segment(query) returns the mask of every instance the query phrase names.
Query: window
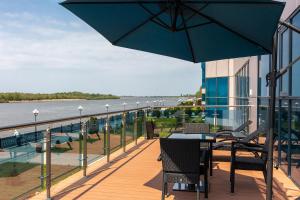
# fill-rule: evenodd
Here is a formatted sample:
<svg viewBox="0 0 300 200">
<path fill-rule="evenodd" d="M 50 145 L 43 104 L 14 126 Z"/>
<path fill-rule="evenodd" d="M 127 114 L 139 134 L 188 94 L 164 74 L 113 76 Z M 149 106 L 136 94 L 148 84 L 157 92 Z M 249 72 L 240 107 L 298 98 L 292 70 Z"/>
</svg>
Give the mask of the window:
<svg viewBox="0 0 300 200">
<path fill-rule="evenodd" d="M 281 42 L 281 49 L 282 49 L 281 54 L 282 64 L 281 62 L 281 67 L 284 67 L 288 65 L 289 63 L 289 31 L 285 31 L 282 33 Z M 281 94 L 289 95 L 289 72 L 286 72 L 281 78 L 281 85 L 280 90 Z"/>
<path fill-rule="evenodd" d="M 207 97 L 215 97 L 217 96 L 216 89 L 217 85 L 216 78 L 208 78 L 206 81 L 206 93 Z"/>
<path fill-rule="evenodd" d="M 260 56 L 259 61 L 259 69 L 258 86 L 258 96 L 262 97 L 266 97 L 270 94 L 267 93 L 269 92 L 268 89 L 266 79 L 266 75 L 269 73 L 270 69 L 270 55 L 262 55 L 264 56 Z"/>
<path fill-rule="evenodd" d="M 300 88 L 299 90 L 300 82 L 300 61 L 298 61 L 292 68 L 292 95 L 295 96 L 300 96 Z M 292 59 L 295 60 L 296 58 L 300 56 L 300 34 L 293 32 L 292 35 Z M 292 23 L 297 26 L 295 27 L 300 27 L 300 13 L 299 13 L 293 18 Z"/>
<path fill-rule="evenodd" d="M 235 75 L 235 89 L 236 95 L 235 93 L 236 99 L 236 105 L 248 105 L 249 91 L 249 63 L 247 62 Z"/>
<path fill-rule="evenodd" d="M 206 81 L 206 104 L 209 105 L 228 105 L 228 77 L 219 77 L 217 78 L 207 78 Z"/>
</svg>

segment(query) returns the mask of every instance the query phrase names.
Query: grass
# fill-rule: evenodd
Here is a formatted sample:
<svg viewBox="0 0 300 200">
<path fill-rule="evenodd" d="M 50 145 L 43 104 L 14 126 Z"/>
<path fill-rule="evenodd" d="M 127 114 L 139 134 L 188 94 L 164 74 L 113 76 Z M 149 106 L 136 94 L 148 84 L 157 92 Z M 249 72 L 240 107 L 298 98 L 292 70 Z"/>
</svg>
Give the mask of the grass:
<svg viewBox="0 0 300 200">
<path fill-rule="evenodd" d="M 0 164 L 0 178 L 7 177 L 15 177 L 22 173 L 35 167 L 39 165 L 39 164 L 32 163 L 28 163 L 12 162 L 5 162 L 7 163 Z"/>
<path fill-rule="evenodd" d="M 70 148 L 62 147 L 53 147 L 52 149 L 51 147 L 51 152 L 54 153 L 64 153 L 71 150 Z"/>
<path fill-rule="evenodd" d="M 170 132 L 166 131 L 161 131 L 159 134 L 160 139 L 161 138 L 165 138 L 169 136 L 170 134 Z"/>
<path fill-rule="evenodd" d="M 100 140 L 97 138 L 87 138 L 87 143 L 93 144 L 94 143 Z"/>
<path fill-rule="evenodd" d="M 175 128 L 177 124 L 177 119 L 175 118 L 153 118 L 150 120 L 153 120 L 157 128 Z"/>
</svg>

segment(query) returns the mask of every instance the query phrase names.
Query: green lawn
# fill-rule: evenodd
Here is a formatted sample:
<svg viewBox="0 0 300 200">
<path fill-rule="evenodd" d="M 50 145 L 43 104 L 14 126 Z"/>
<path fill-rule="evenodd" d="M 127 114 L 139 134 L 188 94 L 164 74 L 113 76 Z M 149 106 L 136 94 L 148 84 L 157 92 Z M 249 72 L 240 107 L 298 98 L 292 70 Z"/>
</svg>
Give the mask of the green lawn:
<svg viewBox="0 0 300 200">
<path fill-rule="evenodd" d="M 18 175 L 39 165 L 40 164 L 28 163 L 11 162 L 7 162 L 7 163 L 0 164 L 0 178 L 7 177 L 13 177 L 18 176 Z"/>
</svg>

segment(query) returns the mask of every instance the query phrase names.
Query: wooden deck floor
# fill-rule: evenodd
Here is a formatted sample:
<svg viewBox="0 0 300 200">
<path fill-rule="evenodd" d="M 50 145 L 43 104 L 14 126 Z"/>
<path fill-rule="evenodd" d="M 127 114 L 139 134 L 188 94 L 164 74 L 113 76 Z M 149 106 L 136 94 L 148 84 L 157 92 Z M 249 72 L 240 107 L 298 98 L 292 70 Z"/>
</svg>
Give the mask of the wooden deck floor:
<svg viewBox="0 0 300 200">
<path fill-rule="evenodd" d="M 76 182 L 67 187 L 66 182 L 57 184 L 54 188 L 52 196 L 56 199 L 73 200 L 73 199 L 88 200 L 157 200 L 161 199 L 161 181 L 162 177 L 161 168 L 161 163 L 156 161 L 159 151 L 159 144 L 158 140 L 142 141 L 135 149 L 129 151 L 124 155 L 117 157 L 111 164 L 107 164 L 90 172 L 88 178 L 78 178 Z M 236 182 L 236 193 L 231 194 L 229 190 L 229 167 L 230 163 L 226 162 L 215 162 L 214 175 L 209 180 L 211 186 L 209 195 L 209 199 L 224 200 L 229 199 L 240 200 L 255 200 L 264 199 L 265 195 L 265 184 L 261 173 L 245 171 L 237 171 Z M 274 190 L 275 199 L 300 199 L 300 191 L 284 174 L 281 170 L 274 170 L 275 179 Z M 174 192 L 170 189 L 171 193 L 167 200 L 183 200 L 196 199 L 196 194 L 187 192 Z M 32 199 L 44 199 L 41 194 Z M 202 193 L 201 199 L 205 198 Z"/>
</svg>

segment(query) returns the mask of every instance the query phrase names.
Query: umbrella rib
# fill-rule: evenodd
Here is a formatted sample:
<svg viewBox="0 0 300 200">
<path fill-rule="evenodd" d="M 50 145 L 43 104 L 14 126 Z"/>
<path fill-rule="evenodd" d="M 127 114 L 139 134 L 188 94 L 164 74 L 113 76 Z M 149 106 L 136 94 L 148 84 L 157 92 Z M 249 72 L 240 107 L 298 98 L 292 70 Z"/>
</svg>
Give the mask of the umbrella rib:
<svg viewBox="0 0 300 200">
<path fill-rule="evenodd" d="M 154 15 L 149 18 L 138 25 L 126 33 L 121 36 L 121 37 L 116 40 L 117 41 L 112 42 L 112 44 L 116 45 L 116 44 L 129 35 L 140 28 L 153 19 L 160 15 L 168 9 L 168 8 L 162 10 L 161 11 Z"/>
<path fill-rule="evenodd" d="M 185 32 L 188 40 L 189 45 L 193 60 L 194 64 L 196 62 L 195 57 L 194 51 L 191 40 L 190 35 L 187 28 L 185 20 L 183 14 L 182 10 L 181 9 L 180 13 L 183 23 Z"/>
<path fill-rule="evenodd" d="M 159 18 L 157 16 L 157 18 L 150 20 L 153 22 L 169 30 L 170 27 L 164 22 Z M 151 16 L 155 15 L 152 11 L 147 8 L 142 4 L 139 4 L 143 9 L 151 15 L 153 15 Z M 154 21 L 157 20 L 158 20 L 158 22 Z"/>
<path fill-rule="evenodd" d="M 194 12 L 192 15 L 185 20 L 186 22 L 186 23 L 194 17 L 197 13 Z M 209 4 L 207 3 L 198 10 L 199 12 L 206 8 Z M 183 25 L 183 21 L 182 23 L 177 27 L 181 27 Z"/>
<path fill-rule="evenodd" d="M 196 28 L 200 26 L 209 25 L 207 24 L 212 24 L 212 22 L 208 22 L 204 23 L 191 26 L 189 26 L 182 28 L 176 29 L 179 31 L 183 31 L 181 30 L 188 29 L 186 30 Z"/>
<path fill-rule="evenodd" d="M 195 9 L 191 7 L 184 4 L 181 4 L 185 7 L 195 12 L 199 15 L 203 17 L 220 26 L 230 32 L 235 33 L 233 34 L 237 35 L 243 39 L 246 40 L 251 43 L 262 48 L 264 50 L 270 53 L 271 53 L 271 51 L 262 45 L 255 41 L 245 36 L 237 31 L 234 30 L 228 27 L 219 21 L 215 19 L 200 12 L 199 12 Z"/>
</svg>

